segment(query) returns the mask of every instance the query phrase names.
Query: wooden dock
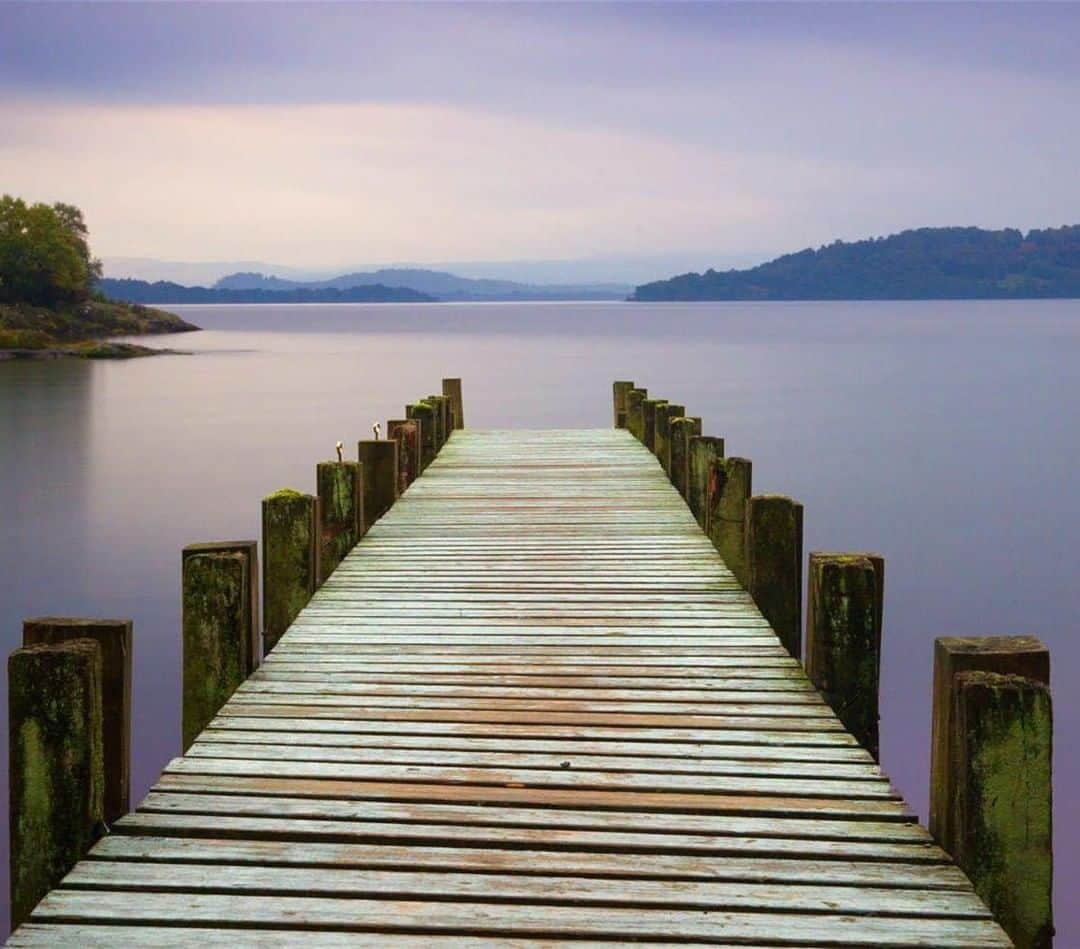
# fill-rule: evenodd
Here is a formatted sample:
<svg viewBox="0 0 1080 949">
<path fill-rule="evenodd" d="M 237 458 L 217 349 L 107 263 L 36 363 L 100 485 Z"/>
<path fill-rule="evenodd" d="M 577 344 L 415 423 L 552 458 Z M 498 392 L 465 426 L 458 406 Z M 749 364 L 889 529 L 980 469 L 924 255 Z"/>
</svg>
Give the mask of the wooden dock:
<svg viewBox="0 0 1080 949">
<path fill-rule="evenodd" d="M 917 822 L 872 759 L 843 728 L 725 566 L 650 452 L 624 429 L 578 431 L 457 431 L 432 464 L 343 561 L 259 668 L 182 758 L 175 759 L 137 810 L 119 821 L 10 939 L 13 946 L 316 946 L 612 944 L 634 942 L 743 946 L 1009 946 L 1009 941 L 960 871 Z"/>
</svg>

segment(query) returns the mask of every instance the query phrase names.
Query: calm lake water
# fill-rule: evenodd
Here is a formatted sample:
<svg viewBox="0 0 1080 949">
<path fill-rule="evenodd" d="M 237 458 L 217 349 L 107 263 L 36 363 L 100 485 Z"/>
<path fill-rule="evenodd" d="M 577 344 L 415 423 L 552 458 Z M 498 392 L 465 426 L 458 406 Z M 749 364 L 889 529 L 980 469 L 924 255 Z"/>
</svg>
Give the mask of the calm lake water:
<svg viewBox="0 0 1080 949">
<path fill-rule="evenodd" d="M 755 491 L 792 494 L 805 504 L 806 549 L 878 550 L 887 561 L 883 672 L 882 762 L 897 786 L 925 819 L 928 774 L 932 640 L 939 635 L 1037 633 L 1052 650 L 1056 709 L 1056 807 L 1059 946 L 1080 944 L 1080 906 L 1064 899 L 1080 873 L 1080 764 L 1071 749 L 1080 719 L 1080 690 L 1068 686 L 1080 658 L 1080 597 L 1076 553 L 1080 527 L 1080 301 L 923 303 L 393 305 L 176 307 L 207 331 L 161 341 L 197 354 L 131 361 L 0 364 L 0 628 L 5 653 L 19 645 L 23 617 L 44 614 L 131 616 L 135 622 L 133 799 L 139 800 L 179 745 L 179 555 L 187 542 L 259 536 L 259 499 L 283 485 L 312 491 L 315 461 L 333 457 L 335 441 L 370 437 L 371 423 L 401 416 L 405 402 L 439 390 L 442 376 L 461 376 L 470 427 L 599 427 L 611 425 L 611 380 L 628 377 L 704 417 L 706 433 L 727 436 L 728 453 L 753 458 Z"/>
</svg>

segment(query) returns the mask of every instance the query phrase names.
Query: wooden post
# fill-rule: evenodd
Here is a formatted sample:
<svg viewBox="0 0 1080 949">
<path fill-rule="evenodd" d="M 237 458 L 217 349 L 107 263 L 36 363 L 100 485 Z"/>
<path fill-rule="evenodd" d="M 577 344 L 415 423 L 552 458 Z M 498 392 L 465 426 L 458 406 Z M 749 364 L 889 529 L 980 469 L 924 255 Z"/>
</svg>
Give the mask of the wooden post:
<svg viewBox="0 0 1080 949">
<path fill-rule="evenodd" d="M 789 497 L 774 495 L 764 495 L 749 498 L 746 517 L 746 543 L 750 581 L 749 591 L 763 615 L 793 658 L 801 659 L 802 609 L 803 514 L 803 506 Z"/>
<path fill-rule="evenodd" d="M 956 756 L 949 764 L 955 790 L 954 837 L 950 853 L 975 886 L 975 890 L 1019 949 L 1049 949 L 1053 942 L 1052 781 L 1052 708 L 1049 687 L 1045 683 L 1021 676 L 974 671 L 957 674 L 952 681 L 954 695 L 951 747 Z"/>
<path fill-rule="evenodd" d="M 614 428 L 627 428 L 627 396 L 630 390 L 634 388 L 634 383 L 630 381 L 615 381 L 613 387 Z"/>
<path fill-rule="evenodd" d="M 132 621 L 128 619 L 112 619 L 41 617 L 24 620 L 23 627 L 23 646 L 54 645 L 78 639 L 92 640 L 98 643 L 102 669 L 101 693 L 102 707 L 104 789 L 103 815 L 106 824 L 111 824 L 130 811 L 130 758 L 132 671 Z"/>
<path fill-rule="evenodd" d="M 449 400 L 453 430 L 459 430 L 464 428 L 463 411 L 462 379 L 458 378 L 443 378 L 442 383 L 442 392 Z"/>
<path fill-rule="evenodd" d="M 655 426 L 657 413 L 660 409 L 668 404 L 667 400 L 646 398 L 642 403 L 643 415 L 643 444 L 651 451 L 655 452 Z"/>
<path fill-rule="evenodd" d="M 253 672 L 257 664 L 257 604 L 254 578 L 257 567 L 256 544 L 251 542 L 193 544 L 182 550 L 182 747 L 185 751 L 241 683 Z"/>
<path fill-rule="evenodd" d="M 671 421 L 676 418 L 685 416 L 685 406 L 667 403 L 656 414 L 655 422 L 654 445 L 655 453 L 664 471 L 670 475 L 670 457 Z"/>
<path fill-rule="evenodd" d="M 627 428 L 639 441 L 643 441 L 644 433 L 643 403 L 647 396 L 647 390 L 643 388 L 633 388 L 627 394 Z"/>
<path fill-rule="evenodd" d="M 956 836 L 953 825 L 957 796 L 953 763 L 958 755 L 952 747 L 955 677 L 961 673 L 978 671 L 1021 676 L 1048 686 L 1050 669 L 1049 650 L 1034 636 L 1012 636 L 1008 637 L 943 637 L 935 640 L 934 653 L 932 731 L 930 779 L 929 827 L 931 833 L 946 851 L 954 852 Z"/>
<path fill-rule="evenodd" d="M 741 585 L 748 587 L 750 578 L 746 553 L 745 518 L 746 506 L 752 491 L 752 462 L 748 459 L 736 457 L 716 459 L 712 466 L 709 479 L 705 509 L 705 531 L 728 567 Z"/>
<path fill-rule="evenodd" d="M 406 419 L 420 421 L 420 463 L 419 472 L 424 471 L 434 459 L 436 451 L 435 446 L 435 414 L 434 407 L 426 401 L 420 401 L 406 406 Z"/>
<path fill-rule="evenodd" d="M 320 530 L 319 570 L 321 579 L 327 578 L 361 538 L 365 529 L 363 497 L 364 469 L 356 462 L 329 461 L 317 463 L 317 496 L 319 500 Z"/>
<path fill-rule="evenodd" d="M 366 523 L 365 532 L 392 506 L 398 495 L 398 443 L 396 439 L 378 440 L 363 440 L 358 443 L 359 460 L 364 472 L 363 481 L 364 498 L 363 507 Z"/>
<path fill-rule="evenodd" d="M 882 613 L 884 580 L 884 560 L 877 554 L 841 554 L 812 552 L 809 561 L 809 568 L 805 668 L 808 676 L 847 729 L 877 760 L 879 756 L 879 687 Z"/>
<path fill-rule="evenodd" d="M 441 450 L 448 440 L 452 431 L 452 417 L 449 399 L 441 395 L 430 395 L 425 399 L 434 406 L 436 417 L 436 429 L 438 437 L 438 443 L 437 452 Z"/>
<path fill-rule="evenodd" d="M 725 454 L 724 438 L 712 436 L 696 435 L 689 438 L 687 465 L 687 486 L 686 501 L 699 524 L 705 529 L 709 486 L 715 462 L 723 458 Z"/>
<path fill-rule="evenodd" d="M 701 419 L 697 417 L 681 417 L 670 420 L 670 454 L 671 469 L 669 476 L 672 483 L 685 500 L 687 496 L 688 484 L 689 446 L 691 438 L 701 434 Z"/>
<path fill-rule="evenodd" d="M 387 438 L 398 442 L 398 491 L 399 497 L 419 475 L 420 448 L 421 444 L 421 422 L 417 419 L 410 420 L 388 420 L 387 425 Z"/>
<path fill-rule="evenodd" d="M 19 927 L 46 893 L 56 886 L 103 832 L 104 780 L 100 648 L 95 640 L 77 639 L 55 644 L 24 647 L 13 651 L 8 659 L 10 837 L 10 895 L 12 927 Z"/>
<path fill-rule="evenodd" d="M 318 498 L 289 489 L 283 489 L 265 498 L 262 503 L 263 549 L 263 587 L 265 624 L 263 653 L 268 654 L 310 599 L 319 585 L 318 561 L 320 516 Z"/>
</svg>

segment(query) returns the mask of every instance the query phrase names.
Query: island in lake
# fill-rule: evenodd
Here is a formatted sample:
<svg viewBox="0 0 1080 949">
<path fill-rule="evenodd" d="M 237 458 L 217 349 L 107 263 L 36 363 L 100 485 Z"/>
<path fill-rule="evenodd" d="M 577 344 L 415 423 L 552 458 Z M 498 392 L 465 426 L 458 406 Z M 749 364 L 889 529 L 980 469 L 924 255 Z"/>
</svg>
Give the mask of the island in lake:
<svg viewBox="0 0 1080 949">
<path fill-rule="evenodd" d="M 971 227 L 924 228 L 851 243 L 837 241 L 832 244 L 787 255 L 750 269 L 686 274 L 638 286 L 630 298 L 635 301 L 957 299 L 1080 298 L 1080 224 L 1053 229 L 1032 230 L 1025 234 L 1015 229 L 987 230 Z"/>
<path fill-rule="evenodd" d="M 108 300 L 95 289 L 102 267 L 89 250 L 87 230 L 81 210 L 68 204 L 30 204 L 6 194 L 0 198 L 0 358 L 44 358 L 66 356 L 89 358 L 122 358 L 171 352 L 127 343 L 103 342 L 110 337 L 175 333 L 199 329 L 174 314 L 138 305 Z"/>
</svg>

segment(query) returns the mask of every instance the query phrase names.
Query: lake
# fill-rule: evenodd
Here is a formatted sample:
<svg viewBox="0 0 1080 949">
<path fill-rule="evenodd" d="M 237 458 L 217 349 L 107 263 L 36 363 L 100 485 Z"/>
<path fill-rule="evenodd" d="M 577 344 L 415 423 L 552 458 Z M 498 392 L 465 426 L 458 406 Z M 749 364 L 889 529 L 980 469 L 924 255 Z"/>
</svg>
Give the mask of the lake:
<svg viewBox="0 0 1080 949">
<path fill-rule="evenodd" d="M 1080 943 L 1080 906 L 1062 898 L 1080 872 L 1080 762 L 1068 752 L 1080 717 L 1080 690 L 1062 686 L 1078 671 L 1080 615 L 1076 546 L 1080 531 L 1080 301 L 720 304 L 524 304 L 261 306 L 191 306 L 171 308 L 207 331 L 159 341 L 196 354 L 119 362 L 0 363 L 0 625 L 5 653 L 20 644 L 22 618 L 40 614 L 128 616 L 135 620 L 133 800 L 139 800 L 179 745 L 179 551 L 188 542 L 259 536 L 259 499 L 281 486 L 313 491 L 315 462 L 334 456 L 334 444 L 370 436 L 372 423 L 402 416 L 404 403 L 440 390 L 442 376 L 462 376 L 469 427 L 605 427 L 611 425 L 611 381 L 628 378 L 704 417 L 706 433 L 726 436 L 728 454 L 753 458 L 754 491 L 792 494 L 804 503 L 806 549 L 877 550 L 887 558 L 882 679 L 882 764 L 925 820 L 928 776 L 932 641 L 938 635 L 1037 634 L 1050 646 L 1056 686 L 1056 806 L 1059 945 Z M 7 894 L 5 841 L 0 892 Z"/>
</svg>

